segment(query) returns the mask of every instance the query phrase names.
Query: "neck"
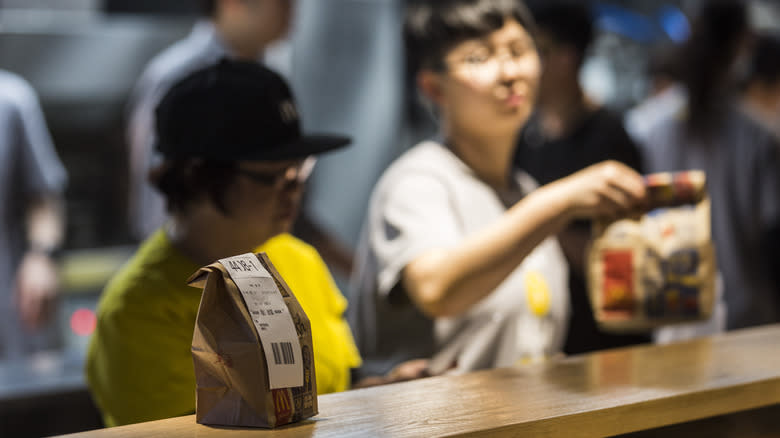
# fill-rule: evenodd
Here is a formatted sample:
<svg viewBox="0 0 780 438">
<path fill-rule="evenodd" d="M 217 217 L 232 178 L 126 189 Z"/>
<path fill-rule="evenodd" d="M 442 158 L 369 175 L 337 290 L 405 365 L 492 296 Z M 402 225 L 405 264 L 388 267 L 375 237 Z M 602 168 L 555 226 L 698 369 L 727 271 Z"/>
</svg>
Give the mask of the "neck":
<svg viewBox="0 0 780 438">
<path fill-rule="evenodd" d="M 194 211 L 190 210 L 185 214 L 173 214 L 166 227 L 166 232 L 172 244 L 186 256 L 198 264 L 204 266 L 214 262 L 219 259 L 253 251 L 256 246 L 248 245 L 248 240 L 236 232 L 236 227 L 223 217 L 216 217 L 221 213 L 214 211 Z"/>
<path fill-rule="evenodd" d="M 570 83 L 561 85 L 553 96 L 547 96 L 539 101 L 538 107 L 538 111 L 541 130 L 546 138 L 551 139 L 556 139 L 564 136 L 573 130 L 577 126 L 584 115 L 590 111 L 591 104 L 587 101 L 581 88 L 576 81 L 571 81 Z"/>
<path fill-rule="evenodd" d="M 775 97 L 776 93 L 772 93 L 768 88 L 757 85 L 752 85 L 747 88 L 744 94 L 743 100 L 750 109 L 761 114 L 774 114 L 777 110 L 777 98 Z"/>
<path fill-rule="evenodd" d="M 453 151 L 461 160 L 471 168 L 480 179 L 495 189 L 505 189 L 509 186 L 512 158 L 515 147 L 517 129 L 508 134 L 479 135 L 463 132 L 450 128 L 444 130 L 445 137 Z"/>
<path fill-rule="evenodd" d="M 252 61 L 256 61 L 265 49 L 274 40 L 271 38 L 266 38 L 261 41 L 254 37 L 250 38 L 245 35 L 240 29 L 240 27 L 229 23 L 227 18 L 217 17 L 214 21 L 215 28 L 221 40 L 232 54 L 241 60 Z"/>
</svg>

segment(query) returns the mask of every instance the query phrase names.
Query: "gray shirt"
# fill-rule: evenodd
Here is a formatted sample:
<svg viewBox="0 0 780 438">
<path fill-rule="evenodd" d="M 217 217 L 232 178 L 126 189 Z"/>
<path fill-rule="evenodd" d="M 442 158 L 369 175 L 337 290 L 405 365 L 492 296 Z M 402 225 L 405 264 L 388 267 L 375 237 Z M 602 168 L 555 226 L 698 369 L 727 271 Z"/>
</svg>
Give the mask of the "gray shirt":
<svg viewBox="0 0 780 438">
<path fill-rule="evenodd" d="M 399 282 L 402 271 L 407 264 L 428 250 L 453 247 L 501 217 L 507 208 L 536 186 L 525 173 L 517 173 L 517 188 L 510 193 L 498 193 L 482 181 L 446 147 L 436 142 L 423 142 L 400 157 L 383 175 L 373 193 L 357 256 L 358 263 L 352 284 L 348 317 L 364 360 L 363 375 L 384 374 L 400 362 L 414 358 L 432 358 L 440 369 L 457 363 L 457 372 L 511 365 L 522 358 L 532 359 L 560 352 L 568 318 L 567 264 L 557 242 L 552 238 L 545 240 L 489 295 L 467 312 L 457 317 L 430 319 L 422 315 L 410 302 Z"/>
<path fill-rule="evenodd" d="M 0 70 L 0 280 L 0 357 L 18 357 L 31 340 L 21 328 L 13 299 L 15 275 L 24 250 L 26 212 L 30 199 L 49 194 L 61 195 L 66 184 L 67 176 L 54 148 L 35 92 L 25 80 L 9 72 Z"/>
<path fill-rule="evenodd" d="M 706 171 L 708 190 L 712 203 L 712 231 L 715 244 L 718 266 L 723 278 L 725 300 L 727 305 L 727 329 L 733 329 L 755 325 L 780 322 L 780 296 L 761 249 L 768 231 L 780 223 L 780 167 L 777 143 L 767 131 L 762 129 L 738 110 L 733 108 L 716 128 L 708 141 L 690 138 L 686 133 L 684 121 L 680 115 L 668 118 L 655 127 L 644 149 L 644 162 L 649 172 L 700 169 Z"/>
</svg>

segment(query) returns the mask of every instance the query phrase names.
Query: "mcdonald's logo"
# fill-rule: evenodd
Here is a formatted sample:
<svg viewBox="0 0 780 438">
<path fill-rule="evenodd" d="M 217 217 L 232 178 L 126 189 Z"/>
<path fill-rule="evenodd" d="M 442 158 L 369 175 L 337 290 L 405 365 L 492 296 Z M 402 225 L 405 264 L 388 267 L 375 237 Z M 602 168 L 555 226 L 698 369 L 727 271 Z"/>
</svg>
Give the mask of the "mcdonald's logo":
<svg viewBox="0 0 780 438">
<path fill-rule="evenodd" d="M 282 390 L 274 390 L 274 398 L 275 404 L 277 411 L 286 411 L 291 410 L 290 403 L 286 395 L 286 391 Z"/>
<path fill-rule="evenodd" d="M 281 389 L 276 389 L 272 390 L 272 395 L 274 403 L 275 412 L 277 420 L 275 424 L 279 425 L 289 423 L 291 419 L 293 410 L 291 397 L 289 389 L 285 388 Z"/>
</svg>

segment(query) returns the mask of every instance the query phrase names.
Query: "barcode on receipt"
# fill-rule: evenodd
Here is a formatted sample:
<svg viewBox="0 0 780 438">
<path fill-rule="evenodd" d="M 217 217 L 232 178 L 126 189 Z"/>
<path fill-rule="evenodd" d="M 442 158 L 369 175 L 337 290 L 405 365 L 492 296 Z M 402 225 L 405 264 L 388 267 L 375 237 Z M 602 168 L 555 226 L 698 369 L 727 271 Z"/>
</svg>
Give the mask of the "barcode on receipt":
<svg viewBox="0 0 780 438">
<path fill-rule="evenodd" d="M 293 347 L 291 342 L 280 342 L 276 343 L 271 343 L 274 360 L 275 364 L 278 365 L 284 364 L 285 365 L 293 364 L 295 363 L 293 351 Z"/>
</svg>

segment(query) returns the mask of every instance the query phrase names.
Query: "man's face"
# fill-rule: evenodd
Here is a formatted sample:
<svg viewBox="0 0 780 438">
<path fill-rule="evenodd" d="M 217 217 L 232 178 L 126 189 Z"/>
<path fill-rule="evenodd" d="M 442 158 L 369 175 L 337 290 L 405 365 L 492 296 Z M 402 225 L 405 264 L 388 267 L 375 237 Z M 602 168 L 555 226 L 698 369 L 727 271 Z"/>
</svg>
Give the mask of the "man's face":
<svg viewBox="0 0 780 438">
<path fill-rule="evenodd" d="M 500 131 L 514 132 L 522 125 L 531 113 L 536 96 L 541 68 L 540 60 L 531 36 L 518 22 L 508 18 L 503 27 L 480 39 L 467 40 L 454 47 L 445 57 L 446 72 L 438 74 L 438 94 L 434 99 L 449 123 L 457 124 L 487 135 L 494 135 Z"/>
<path fill-rule="evenodd" d="M 235 222 L 237 232 L 246 234 L 246 238 L 254 244 L 260 244 L 272 236 L 289 231 L 297 215 L 305 180 L 313 165 L 313 159 L 270 162 L 239 162 L 236 167 L 236 176 L 226 195 L 229 218 Z"/>
<path fill-rule="evenodd" d="M 572 80 L 576 81 L 579 73 L 579 65 L 576 50 L 572 47 L 559 43 L 548 33 L 543 30 L 539 30 L 537 37 L 537 43 L 540 56 L 544 70 L 541 77 L 539 91 L 539 98 L 542 102 L 546 99 L 555 98 L 557 94 L 563 92 L 568 93 L 570 89 L 567 85 Z"/>
<path fill-rule="evenodd" d="M 244 24 L 245 34 L 250 35 L 254 35 L 259 42 L 283 39 L 288 33 L 291 23 L 295 4 L 295 0 L 240 0 L 245 15 Z"/>
<path fill-rule="evenodd" d="M 768 85 L 767 95 L 768 95 L 770 100 L 775 103 L 773 105 L 775 118 L 780 124 L 780 79 L 777 79 L 772 83 Z"/>
</svg>

